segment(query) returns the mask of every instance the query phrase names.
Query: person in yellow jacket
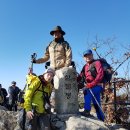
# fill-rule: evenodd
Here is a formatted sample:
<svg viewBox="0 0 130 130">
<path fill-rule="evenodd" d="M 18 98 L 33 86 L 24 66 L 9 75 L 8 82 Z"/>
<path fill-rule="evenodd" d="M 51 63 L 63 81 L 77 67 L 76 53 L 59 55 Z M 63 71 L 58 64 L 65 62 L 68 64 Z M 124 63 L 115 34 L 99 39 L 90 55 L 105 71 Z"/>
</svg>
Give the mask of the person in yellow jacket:
<svg viewBox="0 0 130 130">
<path fill-rule="evenodd" d="M 66 34 L 65 33 L 60 26 L 56 26 L 51 32 L 50 30 L 50 36 L 51 34 L 54 38 L 54 40 L 50 42 L 50 43 L 47 47 L 45 53 L 45 55 L 43 57 L 36 60 L 35 58 L 33 61 L 33 63 L 37 63 L 38 64 L 48 62 L 46 61 L 50 60 L 50 67 L 54 68 L 56 70 L 64 67 L 68 67 L 71 66 L 72 58 L 72 51 L 70 46 L 68 42 L 64 40 L 64 37 L 62 37 Z"/>
<path fill-rule="evenodd" d="M 24 108 L 26 112 L 26 116 L 29 120 L 29 126 L 27 121 L 26 127 L 32 127 L 29 129 L 34 130 L 41 130 L 45 129 L 46 126 L 48 129 L 48 130 L 52 129 L 50 127 L 49 120 L 46 115 L 47 115 L 46 108 L 46 103 L 47 101 L 48 105 L 49 108 L 49 104 L 47 100 L 46 99 L 47 95 L 49 97 L 51 94 L 52 89 L 52 85 L 51 82 L 55 74 L 55 71 L 53 69 L 49 68 L 50 69 L 47 69 L 43 75 L 37 76 L 36 77 L 25 92 L 24 101 Z M 35 124 L 33 124 L 34 120 L 34 116 L 35 118 Z M 45 96 L 46 93 L 46 98 Z"/>
</svg>

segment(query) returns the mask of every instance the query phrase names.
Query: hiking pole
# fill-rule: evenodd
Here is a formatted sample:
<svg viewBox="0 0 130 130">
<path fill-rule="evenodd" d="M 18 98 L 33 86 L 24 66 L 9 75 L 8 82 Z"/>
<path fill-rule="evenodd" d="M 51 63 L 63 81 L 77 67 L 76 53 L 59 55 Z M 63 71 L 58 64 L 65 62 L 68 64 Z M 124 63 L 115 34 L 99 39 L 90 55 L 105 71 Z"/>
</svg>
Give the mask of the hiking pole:
<svg viewBox="0 0 130 130">
<path fill-rule="evenodd" d="M 34 52 L 31 56 L 31 67 L 33 71 L 33 61 L 36 60 L 37 54 L 35 53 Z"/>
<path fill-rule="evenodd" d="M 88 88 L 88 89 L 96 102 L 98 106 L 102 112 L 105 118 L 106 118 L 104 113 L 100 105 L 92 91 L 91 88 Z M 87 85 L 87 82 L 84 76 L 83 75 L 84 81 Z"/>
<path fill-rule="evenodd" d="M 90 88 L 89 89 L 89 90 L 97 104 L 103 114 L 104 117 L 107 122 L 106 117 L 100 105 L 95 96 Z M 106 121 L 107 125 L 109 125 L 108 122 L 107 123 Z"/>
<path fill-rule="evenodd" d="M 29 69 L 29 74 L 32 74 L 33 72 L 33 60 L 34 62 L 37 56 L 36 52 L 35 54 L 34 52 L 31 56 L 31 67 Z"/>
<path fill-rule="evenodd" d="M 106 119 L 104 112 L 103 111 L 100 105 L 92 91 L 91 88 L 88 88 L 88 89 L 96 102 L 98 106 L 103 114 L 105 119 Z M 87 82 L 84 76 L 83 75 L 85 82 L 86 84 Z M 107 121 L 108 120 L 106 120 L 106 121 Z M 108 123 L 107 122 L 107 124 L 108 124 Z"/>
<path fill-rule="evenodd" d="M 96 102 L 98 106 L 101 110 L 104 115 L 105 117 L 105 115 L 99 103 L 96 98 L 91 89 L 89 89 L 89 90 Z"/>
<path fill-rule="evenodd" d="M 96 53 L 99 58 L 101 58 L 97 51 L 96 52 L 96 48 L 93 48 L 93 49 Z"/>
</svg>

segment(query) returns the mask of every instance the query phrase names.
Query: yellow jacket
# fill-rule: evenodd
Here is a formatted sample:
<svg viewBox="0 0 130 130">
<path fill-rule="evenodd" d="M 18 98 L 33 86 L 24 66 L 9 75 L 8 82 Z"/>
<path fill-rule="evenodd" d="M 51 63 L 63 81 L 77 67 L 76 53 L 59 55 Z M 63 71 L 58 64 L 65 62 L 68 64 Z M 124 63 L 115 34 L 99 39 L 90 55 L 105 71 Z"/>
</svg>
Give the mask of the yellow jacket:
<svg viewBox="0 0 130 130">
<path fill-rule="evenodd" d="M 43 87 L 42 89 L 42 85 L 40 80 L 39 77 L 35 77 L 37 78 L 30 84 L 28 88 L 25 92 L 24 99 L 24 107 L 26 111 L 26 112 L 32 110 L 32 104 L 36 104 L 37 105 L 36 109 L 37 113 L 45 113 L 44 104 L 43 95 L 43 88 L 44 88 L 44 91 L 48 93 L 48 95 L 50 95 L 52 90 L 52 84 L 50 83 L 46 84 L 48 85 L 43 85 Z M 38 91 L 37 89 L 38 87 Z"/>
</svg>

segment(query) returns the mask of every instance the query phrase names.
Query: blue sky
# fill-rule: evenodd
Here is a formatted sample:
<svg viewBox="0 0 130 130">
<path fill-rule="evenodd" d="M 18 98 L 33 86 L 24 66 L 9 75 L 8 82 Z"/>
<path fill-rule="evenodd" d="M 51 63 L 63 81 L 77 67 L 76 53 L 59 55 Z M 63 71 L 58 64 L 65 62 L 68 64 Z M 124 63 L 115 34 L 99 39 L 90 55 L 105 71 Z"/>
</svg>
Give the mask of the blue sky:
<svg viewBox="0 0 130 130">
<path fill-rule="evenodd" d="M 122 46 L 130 46 L 129 34 L 130 35 L 130 0 L 53 0 L 0 0 L 0 74 L 0 83 L 7 89 L 11 83 L 14 79 L 22 90 L 25 84 L 25 78 L 29 68 L 30 64 L 30 56 L 33 52 L 37 53 L 37 57 L 39 58 L 43 56 L 46 47 L 53 38 L 49 33 L 56 25 L 60 25 L 65 32 L 66 32 L 65 39 L 69 42 L 73 52 L 73 60 L 79 65 L 77 68 L 78 72 L 82 66 L 83 59 L 81 55 L 88 47 L 87 43 L 94 41 L 96 35 L 102 39 L 110 38 L 116 35 L 116 40 L 113 44 L 114 47 L 117 47 L 115 54 L 118 58 L 122 56 L 123 52 L 126 51 Z M 44 64 L 34 65 L 34 71 L 37 75 L 44 73 Z M 105 53 L 105 48 L 101 48 L 99 53 Z"/>
</svg>

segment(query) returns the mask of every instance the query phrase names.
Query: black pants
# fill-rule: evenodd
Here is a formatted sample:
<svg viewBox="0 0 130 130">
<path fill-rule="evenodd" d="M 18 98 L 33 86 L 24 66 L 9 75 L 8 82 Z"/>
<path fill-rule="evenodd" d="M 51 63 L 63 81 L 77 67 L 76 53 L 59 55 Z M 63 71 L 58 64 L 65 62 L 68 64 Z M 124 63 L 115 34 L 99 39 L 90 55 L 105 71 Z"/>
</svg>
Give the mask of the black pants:
<svg viewBox="0 0 130 130">
<path fill-rule="evenodd" d="M 51 130 L 50 123 L 50 118 L 48 114 L 35 114 L 35 115 L 32 120 L 28 120 L 27 118 L 25 125 L 25 130 Z"/>
<path fill-rule="evenodd" d="M 17 111 L 17 102 L 16 104 L 17 100 L 16 98 L 9 97 L 9 110 L 12 111 Z"/>
<path fill-rule="evenodd" d="M 14 104 L 9 104 L 9 110 L 12 111 L 17 111 L 17 104 L 16 103 Z"/>
<path fill-rule="evenodd" d="M 17 104 L 16 103 L 14 104 L 10 104 L 9 106 L 9 110 L 12 111 L 17 111 Z"/>
</svg>

